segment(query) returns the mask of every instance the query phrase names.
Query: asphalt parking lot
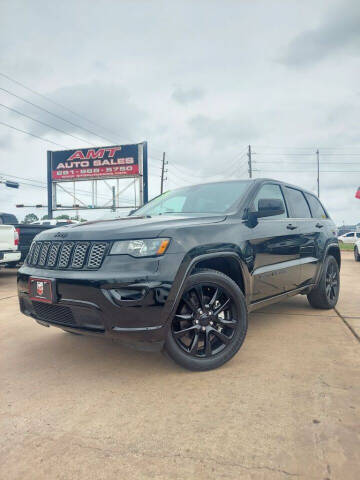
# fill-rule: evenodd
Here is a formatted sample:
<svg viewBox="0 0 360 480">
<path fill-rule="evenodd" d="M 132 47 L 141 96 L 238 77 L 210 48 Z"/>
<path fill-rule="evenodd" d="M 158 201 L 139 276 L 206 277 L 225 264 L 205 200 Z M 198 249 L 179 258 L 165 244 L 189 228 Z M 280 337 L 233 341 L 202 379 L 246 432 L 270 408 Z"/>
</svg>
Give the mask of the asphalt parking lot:
<svg viewBox="0 0 360 480">
<path fill-rule="evenodd" d="M 0 270 L 0 479 L 191 479 L 274 479 L 291 478 L 344 480 L 360 478 L 360 286 L 360 263 L 355 263 L 350 251 L 343 254 L 341 297 L 336 311 L 314 311 L 302 295 L 283 303 L 266 308 L 251 315 L 248 335 L 243 347 L 233 360 L 218 370 L 204 373 L 192 373 L 181 369 L 161 354 L 136 352 L 104 339 L 71 335 L 55 328 L 45 328 L 19 313 L 16 294 L 16 271 Z"/>
</svg>

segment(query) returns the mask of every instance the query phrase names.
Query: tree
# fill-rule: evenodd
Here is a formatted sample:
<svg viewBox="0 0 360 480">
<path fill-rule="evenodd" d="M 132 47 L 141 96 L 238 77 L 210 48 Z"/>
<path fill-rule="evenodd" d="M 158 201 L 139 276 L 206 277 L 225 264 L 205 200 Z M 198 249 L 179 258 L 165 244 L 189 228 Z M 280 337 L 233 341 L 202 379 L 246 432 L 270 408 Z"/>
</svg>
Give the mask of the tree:
<svg viewBox="0 0 360 480">
<path fill-rule="evenodd" d="M 50 217 L 46 214 L 47 215 L 43 215 L 41 219 L 44 220 L 48 220 L 49 218 Z"/>
<path fill-rule="evenodd" d="M 39 219 L 36 214 L 32 213 L 30 213 L 25 216 L 23 223 L 28 224 L 39 220 Z"/>
<path fill-rule="evenodd" d="M 69 215 L 63 214 L 60 215 L 54 218 L 58 219 L 56 220 L 60 219 L 59 220 L 63 219 L 68 220 L 70 219 Z"/>
</svg>

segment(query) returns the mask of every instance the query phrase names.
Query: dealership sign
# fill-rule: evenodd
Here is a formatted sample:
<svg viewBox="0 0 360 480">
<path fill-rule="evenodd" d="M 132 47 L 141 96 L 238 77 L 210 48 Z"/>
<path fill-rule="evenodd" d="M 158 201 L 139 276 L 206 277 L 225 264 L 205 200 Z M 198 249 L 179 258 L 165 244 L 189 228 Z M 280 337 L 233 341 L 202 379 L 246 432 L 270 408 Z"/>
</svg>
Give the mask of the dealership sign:
<svg viewBox="0 0 360 480">
<path fill-rule="evenodd" d="M 126 177 L 132 177 L 140 175 L 139 148 L 143 144 L 132 144 L 134 145 L 113 146 L 94 148 L 90 148 L 62 151 L 53 151 L 51 157 L 51 178 L 53 182 L 59 181 L 61 182 L 65 181 L 84 180 L 113 178 Z"/>
<path fill-rule="evenodd" d="M 147 203 L 148 199 L 148 166 L 147 141 L 136 144 L 104 146 L 58 151 L 47 151 L 47 179 L 48 217 L 52 218 L 53 211 L 57 210 L 85 208 L 128 208 L 120 206 L 119 196 L 124 190 L 119 180 L 133 179 L 131 183 L 125 181 L 125 191 L 130 185 L 134 185 L 134 203 L 130 208 L 136 208 Z M 76 184 L 80 181 L 90 181 L 91 204 L 85 202 L 76 195 Z M 105 180 L 113 195 L 112 204 L 98 201 L 98 184 Z M 58 187 L 73 197 L 72 203 L 68 205 L 57 204 L 57 195 Z M 62 182 L 73 182 L 72 193 L 68 192 Z M 110 185 L 108 180 L 116 179 L 116 184 Z"/>
</svg>

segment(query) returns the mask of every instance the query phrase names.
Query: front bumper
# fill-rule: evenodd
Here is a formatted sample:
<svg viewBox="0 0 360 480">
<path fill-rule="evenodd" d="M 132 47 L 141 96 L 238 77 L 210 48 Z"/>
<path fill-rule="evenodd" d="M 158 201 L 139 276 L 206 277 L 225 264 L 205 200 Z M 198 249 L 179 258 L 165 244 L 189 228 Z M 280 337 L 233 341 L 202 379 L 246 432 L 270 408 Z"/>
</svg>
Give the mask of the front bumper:
<svg viewBox="0 0 360 480">
<path fill-rule="evenodd" d="M 3 263 L 16 262 L 20 261 L 21 256 L 21 252 L 15 251 L 17 252 L 0 252 L 0 263 Z"/>
<path fill-rule="evenodd" d="M 96 271 L 61 271 L 35 268 L 23 265 L 18 273 L 18 292 L 21 311 L 46 326 L 56 326 L 66 330 L 88 334 L 108 336 L 143 349 L 160 349 L 165 339 L 168 318 L 172 309 L 174 293 L 170 295 L 179 266 L 183 258 L 182 254 L 168 254 L 160 259 L 135 259 L 126 256 L 118 257 L 107 257 L 100 269 Z M 28 289 L 29 276 L 56 279 L 56 302 L 51 305 L 29 299 Z"/>
</svg>

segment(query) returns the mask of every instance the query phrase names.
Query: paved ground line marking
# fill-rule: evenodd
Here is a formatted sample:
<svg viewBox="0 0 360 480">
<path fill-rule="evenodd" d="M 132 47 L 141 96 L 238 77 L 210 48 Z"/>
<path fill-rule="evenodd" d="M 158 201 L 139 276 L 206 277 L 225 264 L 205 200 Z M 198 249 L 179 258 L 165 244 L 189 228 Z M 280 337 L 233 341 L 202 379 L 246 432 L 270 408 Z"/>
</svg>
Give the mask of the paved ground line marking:
<svg viewBox="0 0 360 480">
<path fill-rule="evenodd" d="M 17 295 L 12 295 L 14 296 L 11 296 L 0 298 L 0 301 L 3 300 L 17 297 Z"/>
<path fill-rule="evenodd" d="M 347 327 L 354 336 L 358 341 L 359 342 L 360 342 L 360 338 L 359 336 L 353 328 L 347 321 L 343 315 L 336 309 L 338 308 L 334 308 L 335 311 L 339 317 Z"/>
</svg>

